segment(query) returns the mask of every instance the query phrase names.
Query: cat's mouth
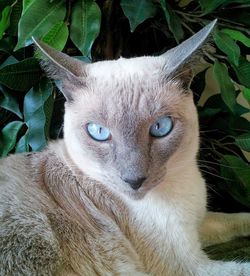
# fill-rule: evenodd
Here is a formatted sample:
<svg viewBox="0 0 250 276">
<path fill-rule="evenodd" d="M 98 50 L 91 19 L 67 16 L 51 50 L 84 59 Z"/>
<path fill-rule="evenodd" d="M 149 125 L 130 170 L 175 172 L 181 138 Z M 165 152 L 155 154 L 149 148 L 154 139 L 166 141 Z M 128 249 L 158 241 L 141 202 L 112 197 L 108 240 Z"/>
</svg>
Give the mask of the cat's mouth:
<svg viewBox="0 0 250 276">
<path fill-rule="evenodd" d="M 148 172 L 147 176 L 134 177 L 128 178 L 123 177 L 119 176 L 117 179 L 117 174 L 115 175 L 107 175 L 103 180 L 105 181 L 99 181 L 101 182 L 120 193 L 122 193 L 134 199 L 142 199 L 145 195 L 156 187 L 161 183 L 162 183 L 166 173 L 166 169 L 165 167 L 162 169 L 160 171 L 158 167 L 158 172 L 157 174 L 153 173 L 154 169 L 153 171 L 152 169 L 152 173 Z"/>
<path fill-rule="evenodd" d="M 137 190 L 133 190 L 132 188 L 128 191 L 125 192 L 129 197 L 135 200 L 139 200 L 142 199 L 151 191 L 157 186 L 158 186 L 157 184 L 152 186 L 148 185 L 142 186 Z"/>
</svg>

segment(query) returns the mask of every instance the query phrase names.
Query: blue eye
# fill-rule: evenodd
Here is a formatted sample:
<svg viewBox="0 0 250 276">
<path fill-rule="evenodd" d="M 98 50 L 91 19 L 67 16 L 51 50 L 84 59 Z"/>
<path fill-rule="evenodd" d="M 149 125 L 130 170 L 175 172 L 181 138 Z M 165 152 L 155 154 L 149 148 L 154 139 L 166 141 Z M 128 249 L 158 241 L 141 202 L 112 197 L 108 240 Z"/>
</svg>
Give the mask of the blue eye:
<svg viewBox="0 0 250 276">
<path fill-rule="evenodd" d="M 102 126 L 98 124 L 93 123 L 89 123 L 88 125 L 87 123 L 87 129 L 88 133 L 94 140 L 101 141 L 105 141 L 111 138 L 111 134 L 109 129 Z"/>
<path fill-rule="evenodd" d="M 156 137 L 163 137 L 170 133 L 173 127 L 173 123 L 172 119 L 168 116 L 164 117 L 162 117 L 157 120 L 150 128 L 150 132 L 151 136 Z"/>
</svg>

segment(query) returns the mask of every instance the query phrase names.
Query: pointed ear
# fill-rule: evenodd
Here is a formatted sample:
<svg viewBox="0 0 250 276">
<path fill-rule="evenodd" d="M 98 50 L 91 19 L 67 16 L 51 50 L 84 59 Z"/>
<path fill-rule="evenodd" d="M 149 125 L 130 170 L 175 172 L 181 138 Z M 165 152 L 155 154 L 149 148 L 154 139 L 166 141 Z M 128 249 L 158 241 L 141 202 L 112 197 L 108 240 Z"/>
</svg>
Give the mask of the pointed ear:
<svg viewBox="0 0 250 276">
<path fill-rule="evenodd" d="M 166 77 L 165 78 L 169 79 L 177 76 L 184 81 L 184 85 L 190 84 L 192 77 L 192 71 L 190 65 L 194 59 L 195 54 L 204 44 L 208 38 L 212 31 L 217 21 L 216 19 L 209 24 L 202 29 L 191 37 L 183 42 L 175 48 L 171 49 L 162 55 L 164 59 L 165 64 L 163 69 L 163 73 Z"/>
<path fill-rule="evenodd" d="M 67 101 L 73 101 L 74 96 L 74 92 L 80 87 L 85 85 L 85 64 L 82 62 L 52 48 L 46 44 L 32 37 L 33 41 L 37 48 L 37 55 L 40 60 L 40 64 L 49 77 L 53 79 L 61 82 L 61 90 L 65 97 Z"/>
</svg>

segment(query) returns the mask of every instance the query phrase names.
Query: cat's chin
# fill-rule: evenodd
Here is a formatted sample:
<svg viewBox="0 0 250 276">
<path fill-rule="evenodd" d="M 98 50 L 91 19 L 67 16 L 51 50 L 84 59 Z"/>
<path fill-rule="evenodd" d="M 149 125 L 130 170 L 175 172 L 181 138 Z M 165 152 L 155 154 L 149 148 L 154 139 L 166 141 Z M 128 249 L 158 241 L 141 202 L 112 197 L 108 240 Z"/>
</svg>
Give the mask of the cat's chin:
<svg viewBox="0 0 250 276">
<path fill-rule="evenodd" d="M 132 191 L 127 191 L 126 194 L 130 199 L 136 200 L 140 200 L 144 198 L 147 192 L 143 191 L 136 190 L 138 191 L 130 190 Z"/>
<path fill-rule="evenodd" d="M 109 185 L 105 184 L 103 183 L 105 182 L 100 182 L 98 183 L 102 183 L 107 187 L 112 190 L 119 195 L 122 195 L 129 198 L 129 199 L 138 200 L 143 199 L 150 189 L 144 188 L 146 187 L 141 187 L 137 190 L 135 190 L 123 183 L 110 183 L 109 181 Z"/>
<path fill-rule="evenodd" d="M 98 183 L 103 186 L 104 185 L 107 189 L 111 190 L 117 194 L 122 195 L 129 198 L 129 199 L 138 200 L 142 199 L 149 193 L 159 185 L 163 182 L 159 180 L 163 179 L 162 178 L 156 179 L 147 179 L 142 185 L 139 189 L 134 189 L 128 185 L 129 184 L 121 180 L 121 179 L 109 176 L 107 177 L 103 177 L 103 176 L 98 179 L 96 178 L 97 183 Z"/>
<path fill-rule="evenodd" d="M 143 187 L 143 186 L 137 190 L 134 190 L 131 188 L 125 190 L 125 189 L 121 192 L 131 199 L 136 200 L 140 200 L 144 198 L 153 188 L 152 187 L 148 188 L 149 187 Z"/>
</svg>

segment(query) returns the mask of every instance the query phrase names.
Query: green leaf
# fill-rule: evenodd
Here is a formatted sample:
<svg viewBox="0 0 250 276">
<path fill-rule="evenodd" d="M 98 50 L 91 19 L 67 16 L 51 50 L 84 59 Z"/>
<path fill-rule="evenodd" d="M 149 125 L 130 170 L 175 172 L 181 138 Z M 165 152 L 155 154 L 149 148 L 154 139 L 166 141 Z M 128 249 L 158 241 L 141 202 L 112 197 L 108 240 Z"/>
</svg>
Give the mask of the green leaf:
<svg viewBox="0 0 250 276">
<path fill-rule="evenodd" d="M 23 0 L 23 13 L 24 13 L 29 9 L 32 4 L 33 4 L 34 0 Z"/>
<path fill-rule="evenodd" d="M 46 129 L 46 123 L 47 119 L 46 116 L 45 107 L 46 103 L 52 95 L 52 85 L 47 79 L 43 78 L 34 88 L 31 88 L 29 92 L 25 95 L 24 102 L 24 118 L 25 122 L 28 127 L 27 138 L 28 143 L 31 147 L 33 151 L 40 150 L 46 145 L 47 141 L 46 133 L 48 132 Z"/>
<path fill-rule="evenodd" d="M 250 88 L 250 63 L 247 59 L 242 56 L 241 56 L 239 60 L 239 64 L 240 65 L 236 66 L 232 64 L 232 66 L 234 70 L 235 71 L 238 78 L 241 83 L 242 84 L 247 87 Z"/>
<path fill-rule="evenodd" d="M 8 91 L 5 87 L 1 86 L 0 87 L 0 91 L 3 95 L 3 98 L 0 99 L 0 107 L 1 107 L 12 112 L 18 116 L 18 117 L 22 119 L 22 113 L 20 112 L 19 105 L 17 100 L 11 93 L 11 91 Z"/>
<path fill-rule="evenodd" d="M 242 114 L 249 113 L 250 111 L 250 109 L 245 107 L 240 104 L 236 103 L 235 108 L 235 113 L 233 113 L 237 116 L 241 116 Z"/>
<path fill-rule="evenodd" d="M 0 69 L 4 68 L 5 66 L 10 65 L 17 63 L 18 63 L 18 61 L 15 57 L 11 56 L 10 56 L 0 65 Z"/>
<path fill-rule="evenodd" d="M 250 133 L 247 133 L 243 134 L 237 137 L 235 137 L 236 144 L 243 150 L 250 152 Z"/>
<path fill-rule="evenodd" d="M 21 18 L 19 22 L 18 31 L 18 42 L 15 48 L 17 50 L 25 46 L 32 44 L 32 36 L 40 38 L 46 34 L 55 24 L 64 19 L 66 13 L 65 2 L 64 0 L 58 0 L 51 3 L 48 1 L 27 0 L 23 0 L 23 10 Z"/>
<path fill-rule="evenodd" d="M 210 118 L 219 113 L 222 110 L 219 108 L 203 107 L 199 107 L 199 117 L 202 118 Z"/>
<path fill-rule="evenodd" d="M 222 5 L 227 5 L 231 3 L 241 3 L 245 4 L 250 3 L 250 1 L 248 0 L 199 0 L 199 2 L 204 13 L 205 14 L 207 14 L 213 12 L 217 8 Z"/>
<path fill-rule="evenodd" d="M 28 138 L 27 134 L 26 134 L 22 136 L 16 144 L 15 151 L 15 153 L 18 153 L 29 152 Z"/>
<path fill-rule="evenodd" d="M 18 0 L 15 4 L 16 5 L 13 5 L 11 14 L 10 19 L 10 25 L 8 29 L 8 35 L 17 36 L 18 28 L 18 24 L 21 17 L 22 11 L 22 0 Z"/>
<path fill-rule="evenodd" d="M 228 35 L 233 39 L 237 41 L 239 41 L 245 45 L 245 46 L 250 48 L 250 38 L 249 38 L 241 32 L 236 30 L 228 29 L 223 29 L 220 31 Z"/>
<path fill-rule="evenodd" d="M 2 157 L 6 156 L 14 147 L 16 142 L 17 135 L 19 131 L 23 125 L 23 122 L 19 121 L 12 121 L 3 128 L 0 134 L 0 138 L 2 146 L 2 148 L 0 151 Z"/>
<path fill-rule="evenodd" d="M 228 108 L 221 96 L 221 94 L 217 94 L 209 97 L 205 103 L 206 104 L 202 107 L 201 107 L 199 112 L 200 116 L 208 117 L 210 115 L 208 114 L 214 115 L 220 112 L 226 113 L 231 112 Z M 238 117 L 236 116 L 241 116 L 242 114 L 247 113 L 249 112 L 249 108 L 246 108 L 239 104 L 238 104 L 236 100 L 234 107 L 234 113 L 231 115 L 234 116 L 236 118 Z M 235 90 L 235 95 L 237 99 L 237 94 Z"/>
<path fill-rule="evenodd" d="M 227 55 L 230 62 L 236 65 L 239 65 L 240 52 L 240 48 L 230 36 L 222 32 L 218 31 L 216 31 L 213 36 L 214 38 L 214 40 L 218 48 L 222 51 Z"/>
<path fill-rule="evenodd" d="M 123 10 L 124 14 L 125 14 L 129 21 L 131 32 L 135 32 L 134 31 L 138 25 L 145 21 L 146 19 L 154 17 L 156 13 L 156 7 L 153 3 L 152 0 L 140 0 L 136 1 L 130 0 L 121 0 L 121 6 Z"/>
<path fill-rule="evenodd" d="M 246 88 L 243 88 L 242 92 L 244 97 L 248 102 L 250 105 L 250 89 L 245 87 Z"/>
<path fill-rule="evenodd" d="M 9 6 L 7 6 L 3 9 L 1 18 L 0 23 L 0 39 L 2 39 L 4 33 L 7 28 L 9 27 L 10 23 L 10 17 L 12 8 Z"/>
<path fill-rule="evenodd" d="M 241 159 L 235 156 L 229 155 L 225 155 L 221 161 L 221 173 L 222 177 L 224 177 L 227 183 L 227 190 L 235 200 L 236 200 L 248 207 L 250 207 L 250 166 Z"/>
<path fill-rule="evenodd" d="M 173 34 L 178 44 L 182 38 L 183 40 L 184 34 L 184 32 L 181 25 L 181 21 L 180 19 L 171 8 L 167 2 L 168 1 L 162 0 L 160 0 L 160 4 L 164 12 L 166 20 L 167 20 L 168 26 L 170 30 Z"/>
<path fill-rule="evenodd" d="M 243 132 L 245 133 L 246 131 L 250 132 L 250 125 L 249 121 L 245 118 L 244 117 L 232 116 L 228 121 L 227 119 L 228 128 L 228 132 L 235 131 L 235 132 L 231 134 L 234 136 L 236 136 Z"/>
<path fill-rule="evenodd" d="M 203 0 L 199 0 L 200 3 L 203 11 L 206 14 L 213 12 L 217 8 L 222 5 L 226 4 L 228 2 L 233 2 L 229 0 L 209 0 L 211 1 Z"/>
<path fill-rule="evenodd" d="M 11 55 L 11 51 L 12 51 L 15 45 L 15 39 L 12 37 L 6 37 L 0 40 L 0 51 L 2 51 L 9 54 L 10 55 Z"/>
<path fill-rule="evenodd" d="M 234 86 L 228 74 L 228 71 L 226 66 L 218 61 L 219 60 L 216 60 L 213 67 L 213 72 L 216 80 L 220 88 L 221 96 L 224 102 L 228 107 L 231 111 L 233 113 L 235 113 L 236 99 L 236 95 Z"/>
<path fill-rule="evenodd" d="M 74 5 L 72 9 L 72 18 L 70 28 L 70 37 L 73 42 L 82 53 L 84 55 L 90 55 L 92 45 L 94 41 L 98 35 L 100 30 L 101 17 L 101 13 L 99 7 L 94 1 L 90 0 L 78 0 Z"/>
<path fill-rule="evenodd" d="M 1 0 L 0 3 L 0 11 L 1 11 L 5 8 L 3 7 L 10 6 L 13 4 L 13 0 Z"/>
<path fill-rule="evenodd" d="M 63 50 L 64 47 L 67 41 L 69 34 L 68 28 L 65 22 L 61 21 L 59 21 L 49 30 L 47 34 L 43 36 L 42 41 L 43 41 L 52 47 L 60 51 Z"/>
<path fill-rule="evenodd" d="M 203 11 L 205 14 L 209 13 L 213 11 L 218 7 L 228 1 L 226 0 L 209 0 L 211 1 L 203 0 L 199 0 L 199 2 Z"/>
<path fill-rule="evenodd" d="M 24 91 L 29 89 L 36 83 L 37 83 L 40 77 L 41 71 L 38 62 L 35 58 L 28 58 L 20 62 L 10 65 L 5 66 L 5 67 L 0 70 L 0 82 L 9 88 L 19 91 Z"/>
</svg>

